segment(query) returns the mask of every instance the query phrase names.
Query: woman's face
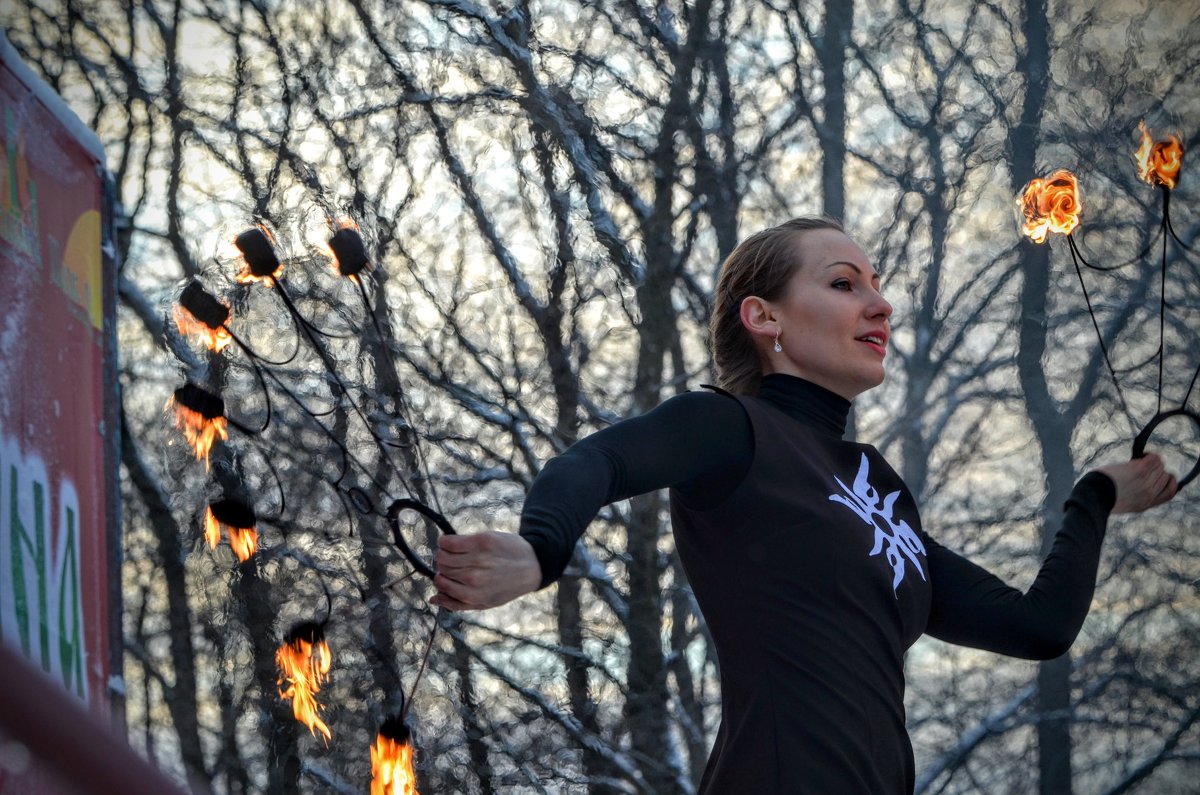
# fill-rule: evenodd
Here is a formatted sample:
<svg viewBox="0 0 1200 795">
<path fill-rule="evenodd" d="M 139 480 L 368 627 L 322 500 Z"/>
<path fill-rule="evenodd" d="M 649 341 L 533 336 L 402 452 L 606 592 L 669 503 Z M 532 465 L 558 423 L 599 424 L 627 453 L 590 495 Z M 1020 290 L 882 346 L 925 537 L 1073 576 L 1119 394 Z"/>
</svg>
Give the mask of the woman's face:
<svg viewBox="0 0 1200 795">
<path fill-rule="evenodd" d="M 800 376 L 850 400 L 884 380 L 884 361 L 890 334 L 889 318 L 893 309 L 879 292 L 880 278 L 861 249 L 843 233 L 833 229 L 817 229 L 798 234 L 795 245 L 800 264 L 793 276 L 782 299 L 764 303 L 765 318 L 777 322 L 781 352 L 775 352 L 773 339 L 767 339 L 764 371 Z"/>
</svg>

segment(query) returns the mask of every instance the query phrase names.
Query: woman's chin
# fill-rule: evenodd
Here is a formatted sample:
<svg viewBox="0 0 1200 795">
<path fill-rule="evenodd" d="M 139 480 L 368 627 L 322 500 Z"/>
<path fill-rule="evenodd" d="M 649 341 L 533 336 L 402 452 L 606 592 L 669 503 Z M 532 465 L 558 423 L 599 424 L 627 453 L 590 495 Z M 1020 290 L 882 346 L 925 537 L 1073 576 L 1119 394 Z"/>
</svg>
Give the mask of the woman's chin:
<svg viewBox="0 0 1200 795">
<path fill-rule="evenodd" d="M 855 386 L 854 391 L 854 395 L 848 398 L 852 400 L 856 397 L 877 387 L 883 384 L 885 380 L 885 374 L 881 366 L 878 371 L 864 376 Z"/>
</svg>

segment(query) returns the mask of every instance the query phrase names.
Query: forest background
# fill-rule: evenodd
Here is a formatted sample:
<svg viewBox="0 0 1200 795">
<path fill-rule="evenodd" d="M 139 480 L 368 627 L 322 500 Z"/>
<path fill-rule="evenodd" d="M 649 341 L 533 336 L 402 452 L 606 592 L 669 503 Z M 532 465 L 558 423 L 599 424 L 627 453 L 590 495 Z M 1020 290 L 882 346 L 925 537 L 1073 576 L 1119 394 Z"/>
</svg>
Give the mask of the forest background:
<svg viewBox="0 0 1200 795">
<path fill-rule="evenodd" d="M 1157 241 L 1162 195 L 1136 176 L 1137 122 L 1195 145 L 1200 128 L 1200 7 L 1178 2 L 664 0 L 487 3 L 464 0 L 34 0 L 4 7 L 0 21 L 17 50 L 103 139 L 125 217 L 119 248 L 126 711 L 130 742 L 158 765 L 222 793 L 363 792 L 370 775 L 369 743 L 415 682 L 434 623 L 430 587 L 395 550 L 386 522 L 353 509 L 348 483 L 375 501 L 411 493 L 441 509 L 462 532 L 515 528 L 523 494 L 545 461 L 583 435 L 712 380 L 704 333 L 717 266 L 744 235 L 802 213 L 840 216 L 883 274 L 896 329 L 886 384 L 857 401 L 853 435 L 881 449 L 911 486 L 931 535 L 1022 587 L 1030 582 L 1073 482 L 1089 467 L 1127 457 L 1132 436 L 1155 412 L 1160 252 L 1112 272 L 1084 274 L 1127 406 L 1108 375 L 1063 238 L 1038 247 L 1019 236 L 1015 198 L 1027 181 L 1062 166 L 1079 174 L 1085 213 L 1076 240 L 1095 264 L 1121 264 Z M 491 612 L 444 617 L 408 711 L 423 792 L 694 792 L 718 723 L 716 656 L 675 555 L 662 493 L 605 508 L 558 585 Z M 1195 495 L 1188 490 L 1165 508 L 1112 522 L 1091 617 L 1068 656 L 1036 665 L 922 639 L 907 657 L 907 707 L 921 793 L 1191 793 L 1200 770 L 1200 550 Z M 272 426 L 256 438 L 237 432 L 214 448 L 211 472 L 193 458 L 162 406 L 185 378 L 211 386 L 250 427 L 266 415 L 262 388 L 236 345 L 216 357 L 175 332 L 172 307 L 190 277 L 233 302 L 232 328 L 269 359 L 302 353 L 274 370 Z M 1170 207 L 1181 245 L 1167 247 L 1165 396 L 1178 404 L 1196 367 L 1200 282 L 1196 183 L 1186 160 Z M 326 617 L 334 669 L 321 698 L 332 741 L 312 736 L 279 697 L 274 651 L 290 625 Z M 330 335 L 301 338 L 271 287 L 238 284 L 233 235 L 261 221 L 274 232 L 299 309 Z M 202 543 L 204 505 L 231 490 L 249 496 L 262 519 L 259 551 L 246 563 Z M 314 247 L 340 217 L 358 223 L 376 268 L 359 285 L 337 276 Z M 1192 467 L 1199 434 L 1183 422 L 1166 424 L 1154 442 L 1178 472 Z"/>
</svg>

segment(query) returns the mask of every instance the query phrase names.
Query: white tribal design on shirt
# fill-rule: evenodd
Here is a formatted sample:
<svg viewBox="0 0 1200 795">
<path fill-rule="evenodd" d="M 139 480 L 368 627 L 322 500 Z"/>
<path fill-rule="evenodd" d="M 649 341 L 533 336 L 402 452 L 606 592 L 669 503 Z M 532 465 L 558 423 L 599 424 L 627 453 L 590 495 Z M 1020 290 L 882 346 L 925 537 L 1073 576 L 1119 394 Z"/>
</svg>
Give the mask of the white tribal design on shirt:
<svg viewBox="0 0 1200 795">
<path fill-rule="evenodd" d="M 846 495 L 830 494 L 829 500 L 841 503 L 856 513 L 864 522 L 875 529 L 875 544 L 869 554 L 874 557 L 883 551 L 893 570 L 893 589 L 894 593 L 903 579 L 906 571 L 906 559 L 913 564 L 924 581 L 925 577 L 918 554 L 925 555 L 926 551 L 920 539 L 905 520 L 893 518 L 893 508 L 901 492 L 897 489 L 881 499 L 879 491 L 869 484 L 869 461 L 864 452 L 852 489 L 839 478 L 835 479 Z"/>
</svg>

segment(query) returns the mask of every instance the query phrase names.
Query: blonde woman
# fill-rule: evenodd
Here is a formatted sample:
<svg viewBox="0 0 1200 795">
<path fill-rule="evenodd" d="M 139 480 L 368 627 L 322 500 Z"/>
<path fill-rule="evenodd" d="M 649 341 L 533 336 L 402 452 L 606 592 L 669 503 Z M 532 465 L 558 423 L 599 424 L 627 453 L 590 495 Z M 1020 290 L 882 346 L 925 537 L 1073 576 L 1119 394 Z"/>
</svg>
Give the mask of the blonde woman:
<svg viewBox="0 0 1200 795">
<path fill-rule="evenodd" d="M 1062 525 L 1033 585 L 1023 594 L 935 541 L 922 528 L 917 506 L 901 478 L 872 446 L 842 440 L 851 400 L 883 382 L 892 308 L 880 293 L 879 276 L 862 250 L 829 218 L 799 218 L 759 233 L 742 242 L 722 266 L 710 330 L 720 390 L 690 393 L 670 399 L 651 412 L 597 432 L 548 463 L 528 493 L 518 534 L 494 532 L 440 538 L 436 603 L 454 611 L 492 607 L 549 584 L 560 576 L 580 535 L 605 503 L 668 487 L 676 548 L 718 650 L 722 682 L 722 721 L 699 793 L 911 793 L 914 781 L 913 752 L 905 729 L 903 655 L 921 634 L 1031 660 L 1054 658 L 1071 647 L 1090 606 L 1108 515 L 1142 511 L 1173 498 L 1177 485 L 1156 455 L 1095 470 L 1078 481 L 1066 505 Z"/>
</svg>

